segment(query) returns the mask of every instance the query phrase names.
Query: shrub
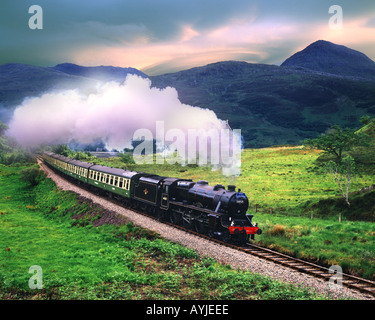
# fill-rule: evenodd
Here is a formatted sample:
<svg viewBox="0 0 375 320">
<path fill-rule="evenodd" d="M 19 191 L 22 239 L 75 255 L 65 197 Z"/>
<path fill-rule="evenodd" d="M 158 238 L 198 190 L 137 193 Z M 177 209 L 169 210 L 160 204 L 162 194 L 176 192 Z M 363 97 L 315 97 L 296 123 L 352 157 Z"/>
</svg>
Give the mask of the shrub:
<svg viewBox="0 0 375 320">
<path fill-rule="evenodd" d="M 121 155 L 121 161 L 125 163 L 126 164 L 135 164 L 135 162 L 131 153 L 125 152 Z"/>
<path fill-rule="evenodd" d="M 28 183 L 32 186 L 35 186 L 39 184 L 45 177 L 45 173 L 40 169 L 35 167 L 30 167 L 32 168 L 27 168 L 20 171 L 20 179 Z"/>
</svg>

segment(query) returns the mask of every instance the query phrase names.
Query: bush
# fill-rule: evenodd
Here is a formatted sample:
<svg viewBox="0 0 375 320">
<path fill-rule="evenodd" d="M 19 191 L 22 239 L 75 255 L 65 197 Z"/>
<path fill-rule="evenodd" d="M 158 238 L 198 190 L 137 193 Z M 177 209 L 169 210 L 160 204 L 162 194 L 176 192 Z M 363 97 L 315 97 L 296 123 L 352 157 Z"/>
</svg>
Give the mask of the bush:
<svg viewBox="0 0 375 320">
<path fill-rule="evenodd" d="M 26 151 L 16 151 L 2 154 L 0 157 L 0 162 L 6 165 L 15 165 L 25 163 L 29 163 L 33 161 L 31 154 Z"/>
<path fill-rule="evenodd" d="M 20 178 L 24 181 L 28 183 L 32 186 L 35 186 L 39 184 L 45 177 L 45 173 L 40 169 L 36 167 L 30 167 L 32 168 L 27 168 L 20 171 Z"/>
<path fill-rule="evenodd" d="M 125 163 L 126 164 L 135 164 L 135 162 L 131 153 L 125 152 L 121 155 L 121 161 Z"/>
<path fill-rule="evenodd" d="M 75 151 L 73 158 L 76 160 L 86 160 L 90 158 L 91 154 L 88 152 L 77 151 L 76 153 Z"/>
</svg>

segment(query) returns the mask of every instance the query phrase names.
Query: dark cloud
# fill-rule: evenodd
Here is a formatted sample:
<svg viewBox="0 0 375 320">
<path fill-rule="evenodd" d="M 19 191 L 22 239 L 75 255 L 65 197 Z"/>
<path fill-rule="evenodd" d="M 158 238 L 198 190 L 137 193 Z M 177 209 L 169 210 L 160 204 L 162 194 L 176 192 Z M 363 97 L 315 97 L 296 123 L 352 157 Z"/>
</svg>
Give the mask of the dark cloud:
<svg viewBox="0 0 375 320">
<path fill-rule="evenodd" d="M 73 60 L 80 51 L 93 49 L 92 56 L 104 48 L 131 48 L 143 42 L 152 46 L 170 44 L 180 41 L 186 25 L 201 36 L 239 21 L 257 24 L 265 22 L 301 26 L 298 31 L 284 39 L 271 39 L 274 43 L 249 42 L 248 46 L 249 52 L 242 52 L 243 47 L 233 49 L 233 54 L 228 56 L 235 58 L 259 56 L 258 62 L 271 63 L 280 63 L 298 48 L 313 41 L 318 40 L 313 32 L 318 25 L 327 25 L 329 17 L 328 8 L 332 5 L 342 5 L 345 21 L 368 16 L 367 27 L 374 26 L 375 1 L 371 0 L 352 1 L 348 0 L 321 0 L 311 1 L 289 0 L 282 1 L 276 0 L 188 0 L 93 0 L 89 1 L 65 0 L 25 0 L 21 1 L 3 0 L 1 4 L 0 19 L 0 33 L 1 45 L 0 64 L 11 62 L 15 62 L 46 66 Z M 43 8 L 44 30 L 29 30 L 28 21 L 31 16 L 28 12 L 29 6 L 39 4 Z M 163 70 L 168 64 L 168 59 L 164 59 L 156 69 Z M 369 48 L 369 43 L 358 44 L 356 49 Z M 181 57 L 181 52 L 178 57 L 171 57 L 171 63 Z M 326 34 L 319 34 L 318 38 L 324 38 Z M 220 39 L 224 44 L 227 39 Z M 305 33 L 305 39 L 300 35 Z M 197 55 L 204 55 L 197 51 Z"/>
</svg>

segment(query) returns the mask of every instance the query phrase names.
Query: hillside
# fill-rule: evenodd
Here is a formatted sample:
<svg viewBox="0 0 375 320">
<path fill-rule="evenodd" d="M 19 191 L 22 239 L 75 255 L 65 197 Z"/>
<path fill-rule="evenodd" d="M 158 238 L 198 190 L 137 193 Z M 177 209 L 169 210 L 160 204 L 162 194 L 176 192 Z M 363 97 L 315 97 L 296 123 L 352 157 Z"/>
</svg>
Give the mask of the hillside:
<svg viewBox="0 0 375 320">
<path fill-rule="evenodd" d="M 62 64 L 49 68 L 13 63 L 0 65 L 0 121 L 7 123 L 12 115 L 14 108 L 21 103 L 27 97 L 39 96 L 44 93 L 53 90 L 60 90 L 81 88 L 84 90 L 90 90 L 95 87 L 98 80 L 105 81 L 123 81 L 128 73 L 132 74 L 136 74 L 143 77 L 147 77 L 145 74 L 134 68 L 101 67 L 84 67 L 68 63 Z"/>
<path fill-rule="evenodd" d="M 358 126 L 358 119 L 365 114 L 375 115 L 375 94 L 373 82 L 323 73 L 300 68 L 282 67 L 269 65 L 253 64 L 243 62 L 227 61 L 166 75 L 150 77 L 154 86 L 159 87 L 174 86 L 178 91 L 180 100 L 184 103 L 214 110 L 220 119 L 228 120 L 232 128 L 241 129 L 245 140 L 245 147 L 263 147 L 284 144 L 298 144 L 305 138 L 313 137 L 323 132 L 333 124 L 352 127 Z"/>
<path fill-rule="evenodd" d="M 45 92 L 52 90 L 74 89 L 75 88 L 85 86 L 93 86 L 95 81 L 77 76 L 71 75 L 47 68 L 21 64 L 11 63 L 0 66 L 0 121 L 5 122 L 9 121 L 15 106 L 21 104 L 25 97 L 38 96 Z"/>
<path fill-rule="evenodd" d="M 363 170 L 372 174 L 375 175 L 375 118 L 368 123 L 362 126 L 358 131 L 366 134 L 370 137 L 369 146 L 368 148 L 360 147 L 355 148 L 352 154 L 362 167 Z M 375 178 L 373 182 L 375 185 Z"/>
</svg>

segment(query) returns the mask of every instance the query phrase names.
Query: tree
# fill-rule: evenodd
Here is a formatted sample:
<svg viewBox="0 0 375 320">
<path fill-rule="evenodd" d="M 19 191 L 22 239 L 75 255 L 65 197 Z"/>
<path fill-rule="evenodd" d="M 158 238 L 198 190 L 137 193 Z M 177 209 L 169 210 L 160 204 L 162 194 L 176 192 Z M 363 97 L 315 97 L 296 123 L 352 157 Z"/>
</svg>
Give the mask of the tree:
<svg viewBox="0 0 375 320">
<path fill-rule="evenodd" d="M 355 173 L 355 161 L 351 156 L 347 156 L 342 159 L 341 163 L 337 163 L 333 161 L 330 161 L 325 164 L 325 168 L 327 169 L 329 173 L 333 175 L 338 186 L 341 192 L 343 198 L 348 206 L 350 207 L 349 196 L 349 191 L 352 180 Z"/>
<path fill-rule="evenodd" d="M 5 136 L 5 133 L 8 128 L 9 127 L 1 122 L 0 123 L 0 160 L 2 163 L 5 153 L 9 152 L 12 148 L 8 145 L 8 141 L 7 140 L 4 136 Z"/>
<path fill-rule="evenodd" d="M 343 154 L 345 151 L 349 151 L 353 149 L 353 147 L 364 146 L 369 146 L 369 136 L 363 133 L 358 133 L 353 129 L 347 128 L 343 129 L 337 125 L 333 125 L 328 132 L 315 139 L 308 139 L 303 142 L 305 146 L 315 149 L 323 150 L 324 152 L 335 156 L 335 161 L 339 166 L 342 162 L 343 158 Z"/>
<path fill-rule="evenodd" d="M 366 115 L 365 115 L 360 118 L 360 122 L 362 125 L 366 125 L 370 122 L 371 118 L 370 116 Z"/>
<path fill-rule="evenodd" d="M 9 127 L 0 121 L 0 137 L 2 137 L 5 133 L 5 132 L 8 128 Z"/>
<path fill-rule="evenodd" d="M 60 144 L 52 147 L 52 152 L 68 157 L 69 157 L 72 152 L 71 151 L 69 147 L 65 144 Z"/>
<path fill-rule="evenodd" d="M 6 131 L 9 127 L 1 122 L 0 123 L 0 163 L 8 165 L 17 163 L 21 163 L 32 162 L 33 158 L 30 152 L 24 149 L 18 145 L 15 139 L 8 136 L 6 136 Z"/>
</svg>

